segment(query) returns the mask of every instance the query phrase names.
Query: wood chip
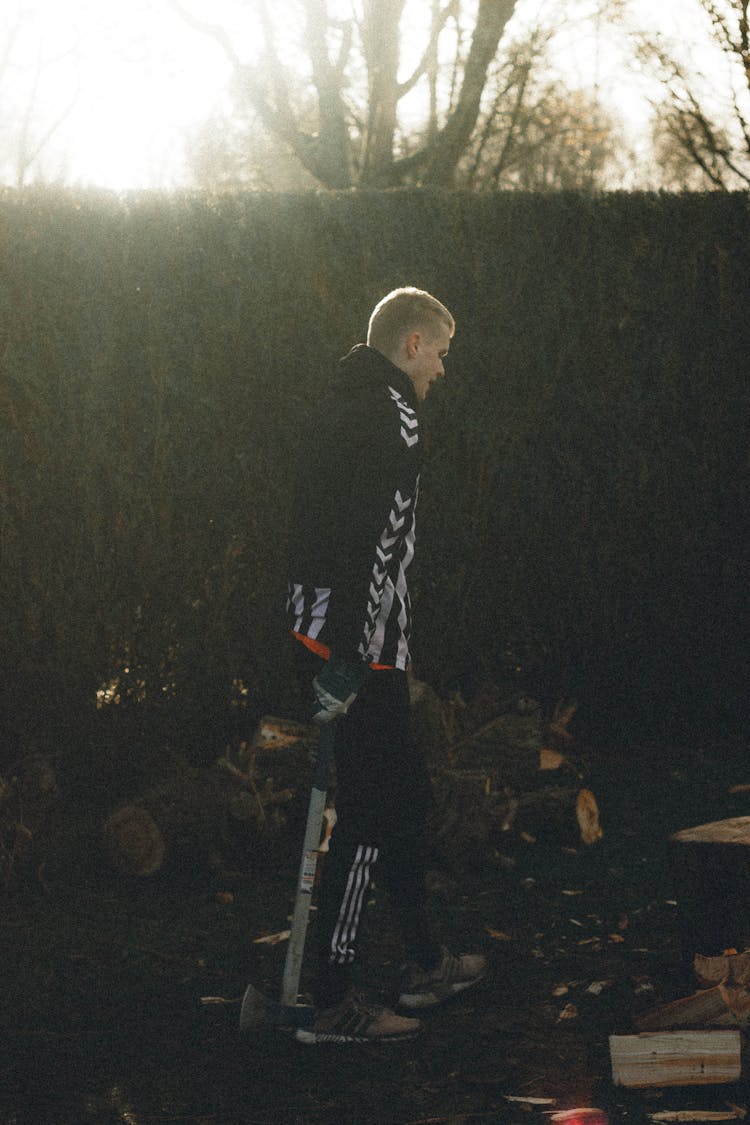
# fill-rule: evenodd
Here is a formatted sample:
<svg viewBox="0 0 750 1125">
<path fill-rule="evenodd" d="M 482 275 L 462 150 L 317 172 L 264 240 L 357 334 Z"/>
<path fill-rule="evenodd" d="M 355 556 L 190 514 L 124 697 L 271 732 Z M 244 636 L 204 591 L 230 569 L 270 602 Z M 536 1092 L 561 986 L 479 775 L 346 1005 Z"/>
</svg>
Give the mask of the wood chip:
<svg viewBox="0 0 750 1125">
<path fill-rule="evenodd" d="M 495 940 L 509 942 L 513 940 L 511 935 L 507 934 L 506 932 L 494 929 L 488 926 L 485 926 L 485 932 Z"/>
<path fill-rule="evenodd" d="M 705 1110 L 679 1110 L 675 1111 L 667 1110 L 648 1115 L 648 1120 L 654 1122 L 706 1122 L 740 1120 L 741 1119 L 733 1110 L 721 1110 L 717 1111 Z"/>
<path fill-rule="evenodd" d="M 548 1120 L 557 1123 L 568 1123 L 568 1125 L 604 1125 L 608 1125 L 608 1118 L 606 1112 L 593 1107 L 579 1107 L 553 1113 Z"/>
<path fill-rule="evenodd" d="M 514 1104 L 533 1105 L 555 1105 L 557 1100 L 553 1098 L 521 1096 L 504 1095 L 504 1100 Z"/>
</svg>

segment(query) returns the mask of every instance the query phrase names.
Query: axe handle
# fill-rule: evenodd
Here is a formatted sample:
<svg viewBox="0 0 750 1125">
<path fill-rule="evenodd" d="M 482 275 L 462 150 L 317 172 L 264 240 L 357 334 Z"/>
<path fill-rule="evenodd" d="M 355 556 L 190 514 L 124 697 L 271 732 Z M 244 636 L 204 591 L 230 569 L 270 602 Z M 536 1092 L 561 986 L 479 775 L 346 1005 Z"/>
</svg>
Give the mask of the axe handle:
<svg viewBox="0 0 750 1125">
<path fill-rule="evenodd" d="M 308 921 L 318 859 L 330 766 L 333 755 L 336 721 L 321 726 L 319 737 L 312 786 L 292 919 L 290 936 L 282 981 L 281 1005 L 293 1005 L 297 1003 Z"/>
</svg>

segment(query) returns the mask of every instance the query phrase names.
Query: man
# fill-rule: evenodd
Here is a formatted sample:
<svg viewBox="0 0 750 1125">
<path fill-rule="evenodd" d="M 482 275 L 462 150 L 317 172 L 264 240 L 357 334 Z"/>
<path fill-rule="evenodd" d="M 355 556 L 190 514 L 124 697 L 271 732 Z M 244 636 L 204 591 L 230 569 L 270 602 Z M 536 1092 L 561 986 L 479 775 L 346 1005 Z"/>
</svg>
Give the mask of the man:
<svg viewBox="0 0 750 1125">
<path fill-rule="evenodd" d="M 399 998 L 401 1008 L 418 1009 L 433 1006 L 482 979 L 487 967 L 484 956 L 455 956 L 435 942 L 426 918 L 422 832 L 430 800 L 429 776 L 409 732 L 408 662 L 411 613 L 406 573 L 413 556 L 421 454 L 418 407 L 434 382 L 444 376 L 444 363 L 455 327 L 451 313 L 431 294 L 411 287 L 392 291 L 377 304 L 370 319 L 366 345 L 357 345 L 341 362 L 338 381 L 312 419 L 303 447 L 292 512 L 288 609 L 300 667 L 317 723 L 337 721 L 335 743 L 337 820 L 323 870 L 317 921 L 320 946 L 313 1029 L 296 1032 L 303 1042 L 393 1041 L 411 1038 L 423 1028 L 420 1020 L 369 1004 L 351 987 L 364 901 L 376 861 L 398 917 L 407 954 Z"/>
</svg>

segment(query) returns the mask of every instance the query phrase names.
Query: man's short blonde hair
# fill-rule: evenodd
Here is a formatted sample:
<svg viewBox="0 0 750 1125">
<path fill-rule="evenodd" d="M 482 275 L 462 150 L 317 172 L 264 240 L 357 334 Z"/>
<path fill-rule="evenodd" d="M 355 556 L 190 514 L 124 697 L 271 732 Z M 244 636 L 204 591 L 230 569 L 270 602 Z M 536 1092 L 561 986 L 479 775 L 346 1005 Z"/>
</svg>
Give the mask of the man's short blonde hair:
<svg viewBox="0 0 750 1125">
<path fill-rule="evenodd" d="M 455 321 L 448 309 L 436 298 L 426 291 L 411 287 L 402 287 L 394 290 L 381 299 L 373 311 L 368 326 L 367 343 L 391 359 L 397 355 L 402 341 L 413 331 L 432 332 L 440 322 L 448 326 L 451 338 L 455 330 Z"/>
</svg>

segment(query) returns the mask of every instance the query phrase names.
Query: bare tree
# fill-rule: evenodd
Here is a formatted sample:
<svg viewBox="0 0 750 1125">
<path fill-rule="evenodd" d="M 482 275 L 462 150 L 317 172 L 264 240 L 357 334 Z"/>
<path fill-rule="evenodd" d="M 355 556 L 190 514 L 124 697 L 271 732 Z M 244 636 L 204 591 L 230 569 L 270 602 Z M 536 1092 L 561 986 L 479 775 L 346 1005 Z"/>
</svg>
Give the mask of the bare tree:
<svg viewBox="0 0 750 1125">
<path fill-rule="evenodd" d="M 240 102 L 233 114 L 216 113 L 204 121 L 188 135 L 186 146 L 187 165 L 194 183 L 204 189 L 215 192 L 232 190 L 307 191 L 319 186 L 313 176 L 305 169 L 286 145 L 268 132 L 255 113 Z"/>
<path fill-rule="evenodd" d="M 695 0 L 706 18 L 707 42 L 718 48 L 715 58 L 724 64 L 723 74 L 713 68 L 710 76 L 701 73 L 700 68 L 679 55 L 679 48 L 658 36 L 638 36 L 638 58 L 659 77 L 665 96 L 655 104 L 654 148 L 669 184 L 680 187 L 708 187 L 719 191 L 750 187 L 750 43 L 748 27 L 749 0 Z"/>
<path fill-rule="evenodd" d="M 39 173 L 39 162 L 50 142 L 72 112 L 78 96 L 77 90 L 50 116 L 41 112 L 41 87 L 46 76 L 60 63 L 75 56 L 78 47 L 77 40 L 66 45 L 51 47 L 38 23 L 33 7 L 22 5 L 6 7 L 0 30 L 0 151 L 0 172 L 20 190 L 26 185 L 34 172 Z"/>
<path fill-rule="evenodd" d="M 345 19 L 327 0 L 295 0 L 307 66 L 307 95 L 300 100 L 297 79 L 280 55 L 278 22 L 280 14 L 265 0 L 251 0 L 261 29 L 262 49 L 258 62 L 247 63 L 226 28 L 198 19 L 187 6 L 190 0 L 173 0 L 187 23 L 218 42 L 232 66 L 237 88 L 268 134 L 283 143 L 318 184 L 331 188 L 396 186 L 405 183 L 451 186 L 479 118 L 488 71 L 518 0 L 432 0 L 429 24 L 417 49 L 409 52 L 415 63 L 404 75 L 401 28 L 407 0 L 353 0 Z M 429 117 L 421 131 L 405 121 L 404 104 L 419 85 L 428 93 Z M 281 13 L 288 26 L 295 24 L 289 3 Z"/>
<path fill-rule="evenodd" d="M 546 51 L 555 34 L 555 27 L 535 27 L 525 40 L 497 61 L 489 78 L 483 109 L 475 134 L 460 165 L 458 183 L 470 189 L 590 190 L 606 186 L 608 174 L 614 174 L 618 154 L 624 142 L 613 115 L 602 106 L 595 90 L 574 90 L 550 76 Z"/>
</svg>

